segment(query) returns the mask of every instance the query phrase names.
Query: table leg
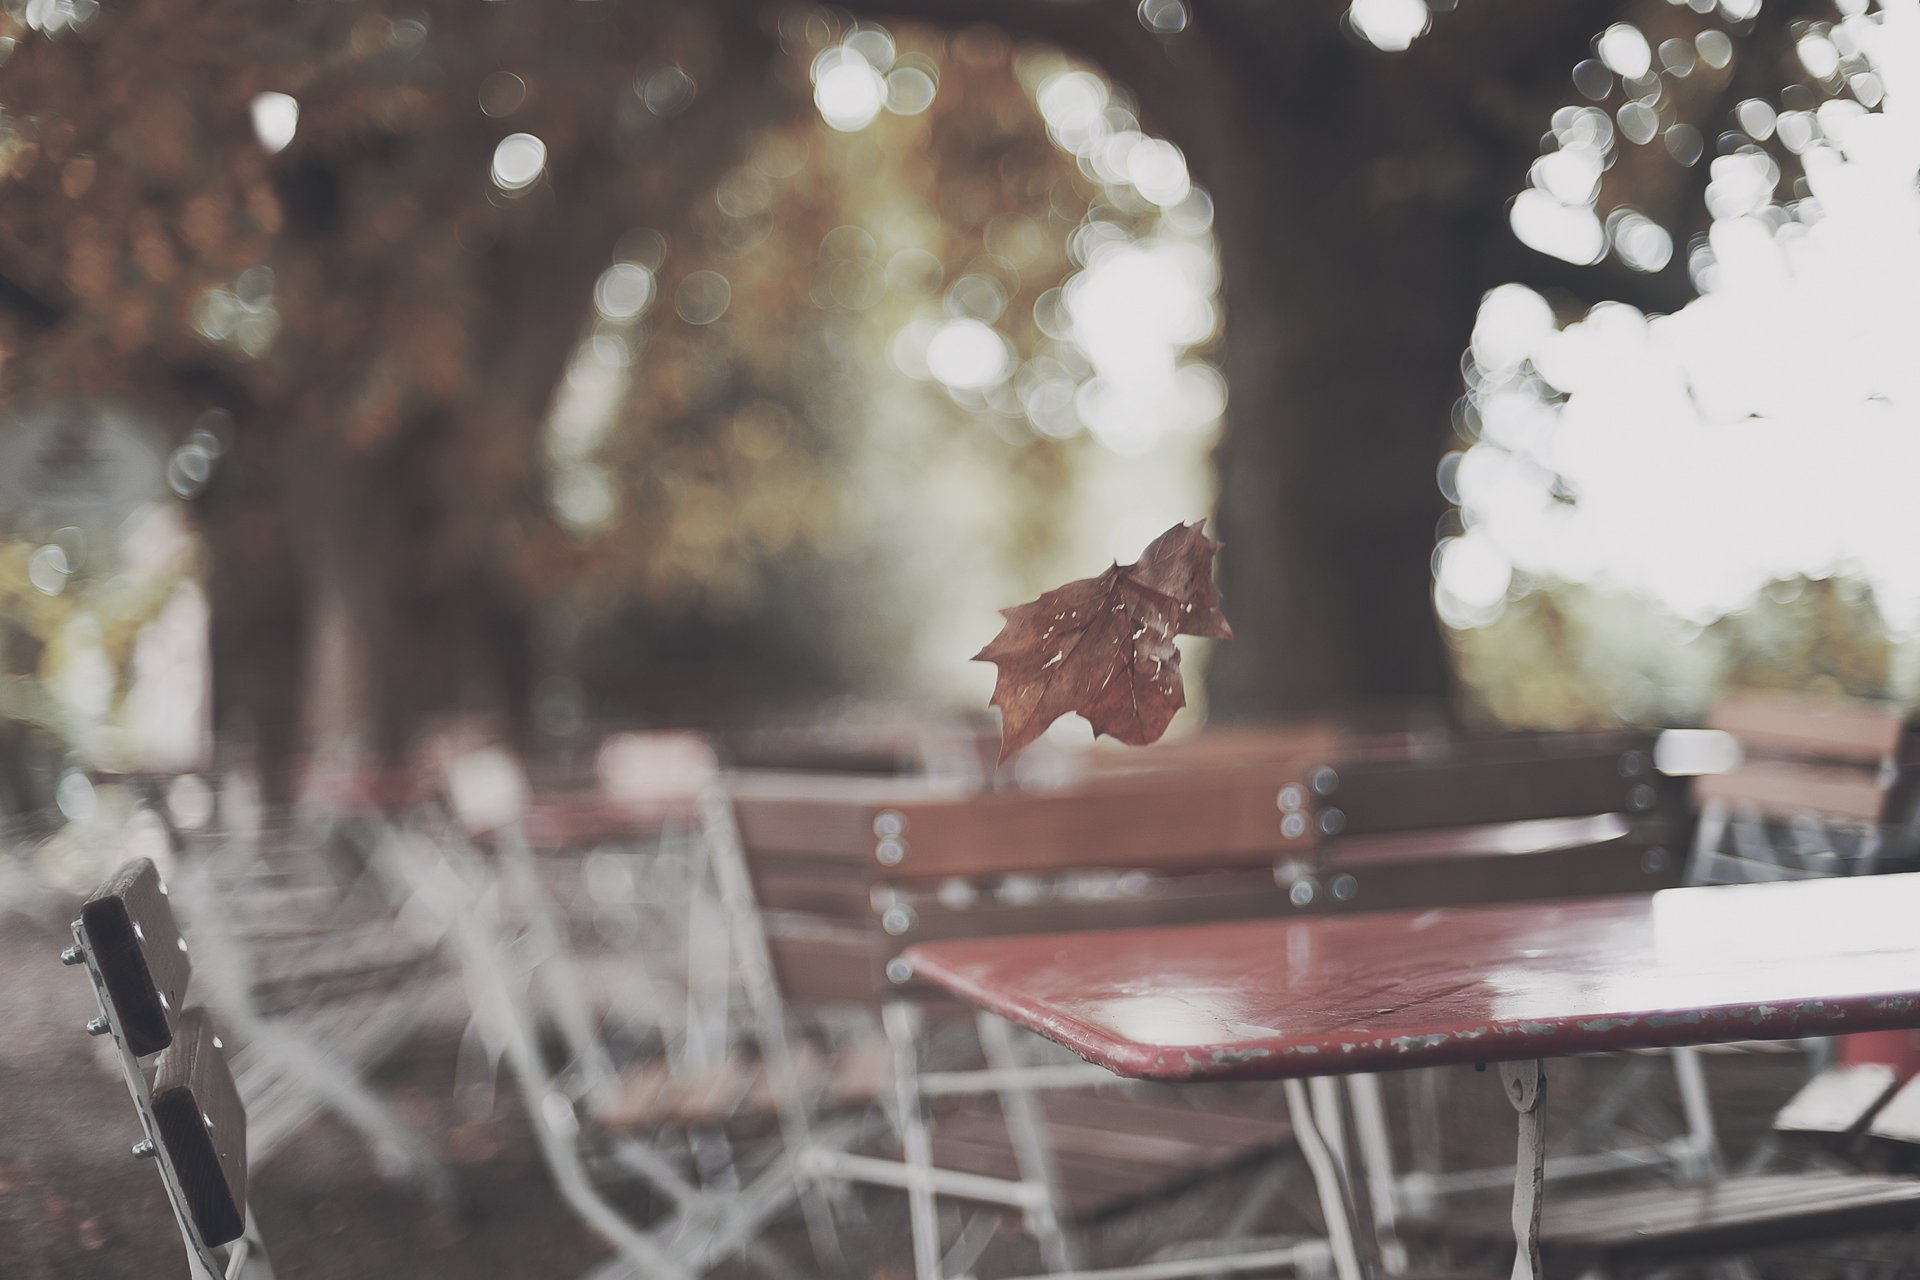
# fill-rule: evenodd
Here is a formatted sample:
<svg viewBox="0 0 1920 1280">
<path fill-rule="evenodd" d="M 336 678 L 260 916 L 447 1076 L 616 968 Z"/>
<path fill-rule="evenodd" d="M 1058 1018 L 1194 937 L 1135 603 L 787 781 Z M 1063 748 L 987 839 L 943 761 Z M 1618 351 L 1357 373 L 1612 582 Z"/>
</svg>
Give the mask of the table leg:
<svg viewBox="0 0 1920 1280">
<path fill-rule="evenodd" d="M 1518 1116 L 1518 1141 L 1512 1221 L 1516 1239 L 1516 1254 L 1511 1275 L 1512 1280 L 1540 1280 L 1541 1266 L 1539 1234 L 1545 1169 L 1544 1102 L 1547 1079 L 1539 1060 L 1499 1064 L 1502 1085 Z"/>
</svg>

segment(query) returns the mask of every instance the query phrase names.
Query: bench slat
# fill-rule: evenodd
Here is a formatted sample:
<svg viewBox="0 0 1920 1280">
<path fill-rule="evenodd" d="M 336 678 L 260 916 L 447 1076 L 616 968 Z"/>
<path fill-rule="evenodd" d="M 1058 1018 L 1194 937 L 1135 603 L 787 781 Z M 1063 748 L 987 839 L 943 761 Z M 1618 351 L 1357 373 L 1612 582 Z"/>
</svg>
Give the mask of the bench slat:
<svg viewBox="0 0 1920 1280">
<path fill-rule="evenodd" d="M 81 906 L 81 924 L 132 1053 L 141 1058 L 167 1047 L 173 1040 L 172 1019 L 183 1006 L 191 972 L 189 958 L 163 884 L 152 861 L 142 857 L 125 865 Z"/>
<path fill-rule="evenodd" d="M 160 1142 L 164 1144 L 181 1184 L 189 1212 L 204 1241 L 212 1247 L 236 1240 L 244 1233 L 247 1177 L 245 1111 L 210 1019 L 203 1009 L 191 1008 L 177 1022 L 175 1042 L 159 1060 L 153 1092 L 153 1106 Z"/>
<path fill-rule="evenodd" d="M 1608 1266 L 1662 1261 L 1805 1242 L 1879 1230 L 1909 1228 L 1920 1215 L 1920 1180 L 1833 1173 L 1807 1173 L 1728 1178 L 1690 1187 L 1659 1187 L 1582 1195 L 1547 1195 L 1541 1227 L 1541 1244 L 1549 1255 L 1597 1260 Z M 1511 1236 L 1510 1216 L 1489 1211 L 1483 1215 L 1461 1215 L 1434 1227 L 1448 1234 L 1498 1241 Z"/>
</svg>

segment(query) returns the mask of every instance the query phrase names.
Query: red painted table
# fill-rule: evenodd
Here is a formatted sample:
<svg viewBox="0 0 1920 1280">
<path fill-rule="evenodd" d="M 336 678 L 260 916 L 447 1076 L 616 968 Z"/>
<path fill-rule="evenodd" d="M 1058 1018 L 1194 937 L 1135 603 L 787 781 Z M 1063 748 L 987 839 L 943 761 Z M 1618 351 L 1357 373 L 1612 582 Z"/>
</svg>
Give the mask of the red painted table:
<svg viewBox="0 0 1920 1280">
<path fill-rule="evenodd" d="M 905 953 L 917 975 L 1126 1076 L 1179 1081 L 1301 1078 L 1462 1062 L 1519 1063 L 1501 1070 L 1510 1096 L 1522 1114 L 1522 1169 L 1515 1211 L 1524 1265 L 1538 1221 L 1540 1059 L 1570 1053 L 1920 1027 L 1920 873 L 1819 881 L 1669 890 L 1648 896 L 931 943 Z"/>
</svg>

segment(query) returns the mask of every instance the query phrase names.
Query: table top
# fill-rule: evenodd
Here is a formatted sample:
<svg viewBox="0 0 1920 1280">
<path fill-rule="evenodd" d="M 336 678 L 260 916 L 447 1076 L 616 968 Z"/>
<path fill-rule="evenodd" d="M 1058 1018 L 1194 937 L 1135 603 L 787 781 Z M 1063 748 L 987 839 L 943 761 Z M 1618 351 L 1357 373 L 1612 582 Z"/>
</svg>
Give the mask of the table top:
<svg viewBox="0 0 1920 1280">
<path fill-rule="evenodd" d="M 905 953 L 917 976 L 1064 1045 L 1123 1076 L 1164 1080 L 1275 1079 L 1464 1062 L 1497 1062 L 1603 1050 L 1801 1037 L 1920 1026 L 1920 873 L 1671 891 L 1625 897 L 926 943 Z"/>
</svg>

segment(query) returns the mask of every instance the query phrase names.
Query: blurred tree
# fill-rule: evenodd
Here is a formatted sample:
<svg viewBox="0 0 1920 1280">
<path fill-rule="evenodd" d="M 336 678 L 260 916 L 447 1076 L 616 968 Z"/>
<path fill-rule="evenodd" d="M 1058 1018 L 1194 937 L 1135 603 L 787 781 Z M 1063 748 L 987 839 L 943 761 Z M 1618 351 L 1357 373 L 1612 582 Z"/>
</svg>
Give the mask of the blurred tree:
<svg viewBox="0 0 1920 1280">
<path fill-rule="evenodd" d="M 49 39 L 9 5 L 0 138 L 0 340 L 10 401 L 65 392 L 123 393 L 182 428 L 210 408 L 232 415 L 231 449 L 206 496 L 221 723 L 242 719 L 273 760 L 287 755 L 303 722 L 310 740 L 398 752 L 424 716 L 486 698 L 519 715 L 531 702 L 533 604 L 585 576 L 658 573 L 673 556 L 610 564 L 614 549 L 552 519 L 544 432 L 593 320 L 593 285 L 613 262 L 653 252 L 630 233 L 650 227 L 663 243 L 711 236 L 713 193 L 767 128 L 809 108 L 781 58 L 777 12 L 757 3 L 476 7 L 432 0 L 392 16 L 320 4 L 264 12 L 249 3 L 108 10 L 73 0 L 34 12 L 88 20 Z M 1493 191 L 1524 170 L 1569 64 L 1613 5 L 1474 0 L 1403 57 L 1379 52 L 1342 29 L 1339 4 L 1195 3 L 1184 30 L 1151 29 L 1133 7 L 978 0 L 898 0 L 853 8 L 962 30 L 983 20 L 1089 58 L 1133 89 L 1143 122 L 1180 145 L 1213 195 L 1226 284 L 1229 431 L 1220 455 L 1225 582 L 1239 640 L 1220 654 L 1213 704 L 1250 715 L 1443 690 L 1446 667 L 1428 601 L 1436 460 L 1475 299 L 1515 251 Z M 690 337 L 681 388 L 727 388 L 648 408 L 655 445 L 729 421 L 728 447 L 650 476 L 658 500 L 690 511 L 768 475 L 805 475 L 788 423 L 797 393 L 745 342 L 719 357 L 747 377 L 704 377 L 713 360 Z M 766 525 L 717 517 L 679 526 L 779 545 L 784 515 Z M 1022 145 L 1001 140 L 972 153 L 986 170 Z M 762 326 L 786 320 L 779 299 L 755 299 Z"/>
<path fill-rule="evenodd" d="M 444 0 L 394 15 L 308 4 L 266 12 L 248 3 L 114 9 L 42 6 L 35 20 L 60 30 L 35 35 L 11 6 L 5 21 L 5 225 L 0 230 L 0 303 L 9 401 L 73 392 L 133 397 L 160 420 L 184 424 L 211 407 L 232 415 L 232 446 L 203 511 L 212 546 L 216 668 L 222 722 L 259 738 L 270 759 L 285 759 L 303 722 L 313 743 L 398 751 L 424 716 L 487 696 L 512 713 L 527 706 L 529 599 L 583 554 L 545 514 L 539 431 L 587 317 L 593 284 L 637 225 L 673 235 L 759 123 L 784 102 L 766 76 L 775 41 L 754 4 L 473 7 Z"/>
<path fill-rule="evenodd" d="M 1214 197 L 1226 316 L 1223 365 L 1231 395 L 1219 461 L 1223 584 L 1237 639 L 1217 652 L 1208 680 L 1215 715 L 1266 715 L 1447 693 L 1447 660 L 1430 604 L 1433 528 L 1444 509 L 1433 474 L 1447 438 L 1446 409 L 1458 395 L 1460 350 L 1480 294 L 1528 257 L 1513 241 L 1501 198 L 1537 155 L 1541 124 L 1566 95 L 1566 73 L 1621 0 L 1535 5 L 1499 0 L 1433 5 L 1432 29 L 1404 54 L 1375 49 L 1346 26 L 1339 0 L 1277 5 L 1260 0 L 1191 0 L 1183 5 L 1103 6 L 991 0 L 901 0 L 855 8 L 955 21 L 986 20 L 1051 41 L 1092 61 L 1134 90 L 1143 123 L 1183 147 L 1195 177 Z M 1179 30 L 1154 31 L 1149 10 L 1187 14 Z"/>
</svg>

